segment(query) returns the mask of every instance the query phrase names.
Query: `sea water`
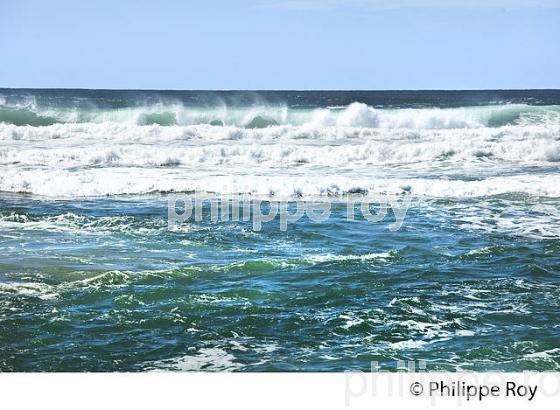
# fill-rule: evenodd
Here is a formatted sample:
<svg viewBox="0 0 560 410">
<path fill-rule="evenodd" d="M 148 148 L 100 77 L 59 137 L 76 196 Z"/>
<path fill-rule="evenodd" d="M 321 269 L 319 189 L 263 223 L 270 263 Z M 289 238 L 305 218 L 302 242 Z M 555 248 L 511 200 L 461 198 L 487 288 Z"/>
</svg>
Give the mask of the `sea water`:
<svg viewBox="0 0 560 410">
<path fill-rule="evenodd" d="M 424 361 L 427 370 L 560 370 L 560 92 L 551 90 L 503 91 L 262 91 L 140 91 L 0 89 L 0 371 L 131 371 L 152 370 L 319 371 L 370 370 L 373 362 L 383 369 L 396 370 L 400 361 Z M 187 202 L 196 192 L 212 196 L 239 195 L 267 204 L 285 200 L 292 211 L 300 201 L 325 200 L 331 207 L 328 219 L 316 222 L 305 215 L 281 229 L 280 215 L 256 230 L 251 220 L 214 220 L 210 202 L 201 202 L 203 219 L 188 219 L 172 229 L 168 223 L 170 198 L 178 195 Z M 366 197 L 385 196 L 410 200 L 400 229 L 389 229 L 396 217 L 389 207 L 385 219 L 373 222 L 359 214 L 349 221 L 347 198 L 357 193 Z"/>
</svg>

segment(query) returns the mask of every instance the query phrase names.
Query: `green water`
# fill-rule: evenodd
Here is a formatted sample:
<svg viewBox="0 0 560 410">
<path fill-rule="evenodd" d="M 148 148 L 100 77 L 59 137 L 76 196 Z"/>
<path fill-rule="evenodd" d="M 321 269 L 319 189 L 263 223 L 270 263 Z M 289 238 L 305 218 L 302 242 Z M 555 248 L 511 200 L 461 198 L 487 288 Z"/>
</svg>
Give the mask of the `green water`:
<svg viewBox="0 0 560 410">
<path fill-rule="evenodd" d="M 560 243 L 557 239 L 532 238 L 518 231 L 498 228 L 497 217 L 516 207 L 523 210 L 527 202 L 501 198 L 486 203 L 433 201 L 412 203 L 402 230 L 391 233 L 384 224 L 346 220 L 343 204 L 335 205 L 329 222 L 319 223 L 304 219 L 284 233 L 275 222 L 264 224 L 261 232 L 253 232 L 249 223 L 186 222 L 178 231 L 167 230 L 166 198 L 77 201 L 48 201 L 11 197 L 0 200 L 2 212 L 0 258 L 0 368 L 5 371 L 132 371 L 154 369 L 267 371 L 321 371 L 368 370 L 373 360 L 383 368 L 395 369 L 398 360 L 426 360 L 428 370 L 558 370 L 560 363 L 558 344 Z M 466 208 L 474 206 L 491 211 L 495 216 L 482 215 L 478 226 L 460 219 Z"/>
</svg>

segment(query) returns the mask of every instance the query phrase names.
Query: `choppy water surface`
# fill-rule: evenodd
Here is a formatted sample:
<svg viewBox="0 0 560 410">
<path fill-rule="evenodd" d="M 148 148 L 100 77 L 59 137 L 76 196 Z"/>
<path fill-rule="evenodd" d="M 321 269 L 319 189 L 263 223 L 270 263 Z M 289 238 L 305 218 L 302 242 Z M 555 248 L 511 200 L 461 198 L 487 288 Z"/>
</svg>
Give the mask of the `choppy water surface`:
<svg viewBox="0 0 560 410">
<path fill-rule="evenodd" d="M 336 93 L 190 93 L 0 90 L 0 367 L 4 371 L 128 371 L 151 370 L 320 371 L 369 370 L 371 361 L 394 370 L 398 360 L 426 360 L 428 370 L 559 370 L 560 366 L 560 176 L 560 93 L 551 91 L 498 92 Z M 314 196 L 333 199 L 332 216 L 322 223 L 304 218 L 281 232 L 277 219 L 255 232 L 250 222 L 189 222 L 170 232 L 167 223 L 167 194 L 197 190 L 216 193 L 249 192 L 254 198 L 302 200 Z M 403 227 L 397 231 L 387 229 L 394 215 L 379 223 L 346 220 L 345 194 L 358 191 L 374 194 L 413 194 Z"/>
</svg>

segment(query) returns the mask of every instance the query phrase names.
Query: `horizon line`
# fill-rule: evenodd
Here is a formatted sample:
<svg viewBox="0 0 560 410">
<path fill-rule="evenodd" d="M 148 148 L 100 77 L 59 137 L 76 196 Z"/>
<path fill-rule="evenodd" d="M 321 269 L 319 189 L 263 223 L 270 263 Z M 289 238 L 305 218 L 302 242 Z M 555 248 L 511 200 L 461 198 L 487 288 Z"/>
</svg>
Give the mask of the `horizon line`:
<svg viewBox="0 0 560 410">
<path fill-rule="evenodd" d="M 413 88 L 391 89 L 350 89 L 336 88 L 314 89 L 293 89 L 285 88 L 257 89 L 249 88 L 245 89 L 239 88 L 226 88 L 222 89 L 216 88 L 205 88 L 180 89 L 164 88 L 160 89 L 154 88 L 99 88 L 77 87 L 7 87 L 1 86 L 0 90 L 65 90 L 88 91 L 170 91 L 175 92 L 179 91 L 200 92 L 297 92 L 315 92 L 319 91 L 324 92 L 377 92 L 400 91 L 493 91 L 560 91 L 560 88 L 473 88 L 465 89 L 443 88 L 421 88 L 417 89 Z"/>
</svg>

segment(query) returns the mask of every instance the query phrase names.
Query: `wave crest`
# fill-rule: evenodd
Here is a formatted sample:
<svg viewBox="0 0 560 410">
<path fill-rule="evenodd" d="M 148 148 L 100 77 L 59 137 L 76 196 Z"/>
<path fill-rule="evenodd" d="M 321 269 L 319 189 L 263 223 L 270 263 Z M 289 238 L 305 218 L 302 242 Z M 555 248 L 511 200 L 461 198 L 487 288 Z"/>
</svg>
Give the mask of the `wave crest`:
<svg viewBox="0 0 560 410">
<path fill-rule="evenodd" d="M 142 125 L 179 126 L 195 125 L 230 126 L 252 129 L 284 125 L 326 127 L 359 127 L 389 129 L 403 128 L 410 129 L 443 129 L 497 127 L 512 125 L 560 124 L 560 106 L 534 106 L 523 104 L 514 104 L 449 108 L 406 108 L 400 109 L 374 108 L 362 103 L 355 102 L 345 107 L 317 108 L 290 108 L 283 105 L 262 105 L 246 107 L 217 106 L 213 107 L 190 107 L 175 103 L 113 109 L 88 108 L 38 107 L 35 103 L 17 106 L 0 105 L 0 122 L 20 126 L 26 125 L 39 127 L 59 123 L 112 123 Z"/>
</svg>

